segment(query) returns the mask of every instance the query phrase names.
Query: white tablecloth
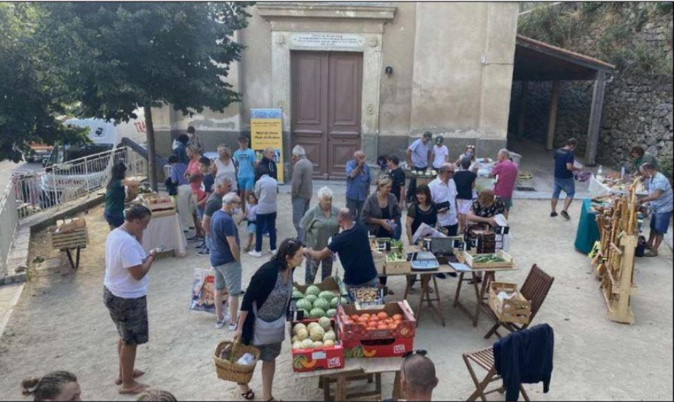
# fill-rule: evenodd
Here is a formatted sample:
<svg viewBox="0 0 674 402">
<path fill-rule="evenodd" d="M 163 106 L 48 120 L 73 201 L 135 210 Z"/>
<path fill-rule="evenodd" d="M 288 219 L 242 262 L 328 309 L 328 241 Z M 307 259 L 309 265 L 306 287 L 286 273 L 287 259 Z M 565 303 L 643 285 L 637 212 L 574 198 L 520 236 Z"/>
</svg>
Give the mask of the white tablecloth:
<svg viewBox="0 0 674 402">
<path fill-rule="evenodd" d="M 167 216 L 153 217 L 148 226 L 143 233 L 143 240 L 142 244 L 145 251 L 149 253 L 153 249 L 162 246 L 168 251 L 173 250 L 177 256 L 184 257 L 186 254 L 186 240 L 181 228 L 177 214 Z"/>
<path fill-rule="evenodd" d="M 605 195 L 611 193 L 611 189 L 602 183 L 593 175 L 589 180 L 588 191 L 593 198 Z"/>
</svg>

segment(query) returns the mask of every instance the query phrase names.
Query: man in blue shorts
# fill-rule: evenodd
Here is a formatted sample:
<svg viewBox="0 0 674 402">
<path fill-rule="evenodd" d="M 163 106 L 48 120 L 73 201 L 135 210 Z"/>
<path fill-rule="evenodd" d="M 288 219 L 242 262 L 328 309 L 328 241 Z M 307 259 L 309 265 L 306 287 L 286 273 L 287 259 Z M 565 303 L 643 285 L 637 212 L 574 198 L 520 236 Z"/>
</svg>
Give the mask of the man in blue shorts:
<svg viewBox="0 0 674 402">
<path fill-rule="evenodd" d="M 238 141 L 239 141 L 240 148 L 233 155 L 233 159 L 237 169 L 237 178 L 239 193 L 242 203 L 242 209 L 245 214 L 246 208 L 246 202 L 248 195 L 252 192 L 254 187 L 255 169 L 257 163 L 254 151 L 248 147 L 248 138 L 245 136 L 240 136 Z"/>
<path fill-rule="evenodd" d="M 581 171 L 574 166 L 574 150 L 578 141 L 574 138 L 567 139 L 565 146 L 555 151 L 554 158 L 555 163 L 553 192 L 551 202 L 552 210 L 550 216 L 555 217 L 558 215 L 556 209 L 561 190 L 566 193 L 563 210 L 561 212 L 562 217 L 567 220 L 570 220 L 568 209 L 572 202 L 575 194 L 575 184 L 573 174 L 574 171 Z"/>
<path fill-rule="evenodd" d="M 666 176 L 659 172 L 654 164 L 650 163 L 644 163 L 640 166 L 640 170 L 644 177 L 647 184 L 649 195 L 639 201 L 643 203 L 649 202 L 651 215 L 649 239 L 647 245 L 649 252 L 643 255 L 649 257 L 654 257 L 658 255 L 658 249 L 664 237 L 667 232 L 673 208 L 673 197 L 672 188 Z"/>
</svg>

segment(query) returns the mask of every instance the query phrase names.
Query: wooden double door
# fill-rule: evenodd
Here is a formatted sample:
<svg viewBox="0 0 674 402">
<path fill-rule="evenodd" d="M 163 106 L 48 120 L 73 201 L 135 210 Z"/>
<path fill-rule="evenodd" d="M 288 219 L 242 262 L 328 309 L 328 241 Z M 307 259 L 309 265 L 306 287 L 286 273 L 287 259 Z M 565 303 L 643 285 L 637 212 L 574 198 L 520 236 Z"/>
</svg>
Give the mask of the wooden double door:
<svg viewBox="0 0 674 402">
<path fill-rule="evenodd" d="M 355 151 L 361 148 L 361 103 L 362 81 L 362 53 L 303 51 L 292 51 L 291 56 L 291 85 L 292 97 L 291 138 L 292 146 L 299 145 L 303 146 L 309 159 L 314 163 L 314 177 L 327 178 L 345 178 L 345 164 L 352 158 Z"/>
</svg>

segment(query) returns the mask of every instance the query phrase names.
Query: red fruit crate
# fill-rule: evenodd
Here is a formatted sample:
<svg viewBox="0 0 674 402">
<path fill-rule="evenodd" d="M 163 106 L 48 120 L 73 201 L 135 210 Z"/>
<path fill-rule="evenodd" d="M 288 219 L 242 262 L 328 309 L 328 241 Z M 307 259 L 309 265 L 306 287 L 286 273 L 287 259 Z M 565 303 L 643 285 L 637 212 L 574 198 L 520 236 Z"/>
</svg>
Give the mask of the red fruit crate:
<svg viewBox="0 0 674 402">
<path fill-rule="evenodd" d="M 363 310 L 357 310 L 353 305 L 339 305 L 337 311 L 337 322 L 339 330 L 338 334 L 344 347 L 345 358 L 375 357 L 397 357 L 413 349 L 413 343 L 416 330 L 416 321 L 412 311 L 406 300 L 401 302 L 387 303 L 383 309 Z M 391 318 L 399 314 L 402 318 L 384 328 L 384 324 L 372 324 L 384 318 L 383 314 Z M 377 320 L 370 319 L 373 315 L 378 317 Z"/>
<path fill-rule="evenodd" d="M 293 371 L 298 372 L 306 372 L 321 369 L 335 369 L 344 367 L 344 349 L 342 344 L 339 339 L 336 322 L 331 319 L 331 325 L 335 333 L 337 338 L 334 346 L 324 346 L 319 348 L 301 349 L 293 349 L 292 345 L 293 329 L 295 325 L 300 323 L 307 325 L 312 322 L 316 322 L 319 320 L 313 319 L 298 321 L 292 321 L 288 327 L 291 343 L 291 350 Z"/>
</svg>

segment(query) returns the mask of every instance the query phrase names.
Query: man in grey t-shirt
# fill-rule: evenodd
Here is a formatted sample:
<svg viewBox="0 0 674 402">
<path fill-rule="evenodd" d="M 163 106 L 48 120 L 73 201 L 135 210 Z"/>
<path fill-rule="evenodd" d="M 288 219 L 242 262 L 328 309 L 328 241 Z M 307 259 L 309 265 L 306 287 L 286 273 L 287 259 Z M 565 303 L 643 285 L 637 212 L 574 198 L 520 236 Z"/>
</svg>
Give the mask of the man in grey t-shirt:
<svg viewBox="0 0 674 402">
<path fill-rule="evenodd" d="M 206 247 L 198 253 L 201 255 L 208 255 L 210 247 L 210 221 L 213 214 L 214 213 L 222 208 L 222 197 L 226 194 L 232 191 L 233 184 L 231 178 L 227 176 L 224 176 L 216 179 L 213 192 L 207 201 L 202 222 L 202 226 L 206 235 Z"/>
</svg>

